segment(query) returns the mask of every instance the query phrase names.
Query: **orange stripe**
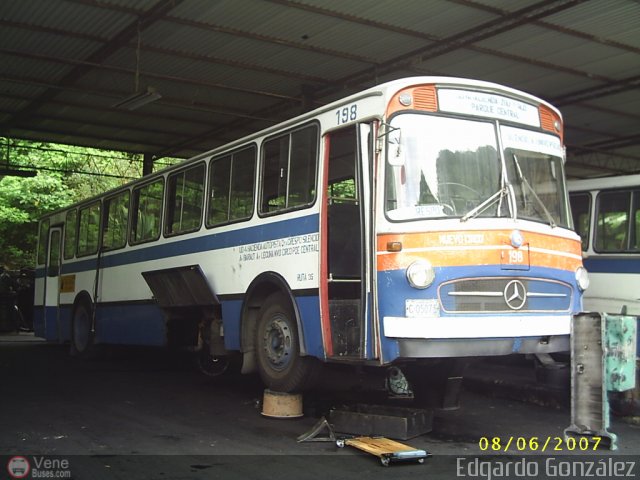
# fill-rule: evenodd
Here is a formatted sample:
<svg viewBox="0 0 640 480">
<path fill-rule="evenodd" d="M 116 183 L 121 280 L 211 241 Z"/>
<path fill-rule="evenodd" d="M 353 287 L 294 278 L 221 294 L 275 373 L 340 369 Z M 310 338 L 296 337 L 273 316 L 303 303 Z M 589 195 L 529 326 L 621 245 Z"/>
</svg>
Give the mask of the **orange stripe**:
<svg viewBox="0 0 640 480">
<path fill-rule="evenodd" d="M 510 243 L 511 230 L 481 232 L 472 231 L 437 232 L 402 234 L 380 234 L 377 239 L 377 248 L 378 252 L 377 267 L 379 271 L 405 268 L 418 259 L 428 259 L 433 266 L 499 265 L 503 262 L 502 258 L 508 258 L 509 251 L 515 250 Z M 532 232 L 522 232 L 525 240 L 522 250 L 529 248 L 529 262 L 532 267 L 547 267 L 573 271 L 582 264 L 580 244 L 578 240 L 573 240 Z M 387 242 L 402 242 L 403 250 L 397 253 L 387 253 Z"/>
</svg>

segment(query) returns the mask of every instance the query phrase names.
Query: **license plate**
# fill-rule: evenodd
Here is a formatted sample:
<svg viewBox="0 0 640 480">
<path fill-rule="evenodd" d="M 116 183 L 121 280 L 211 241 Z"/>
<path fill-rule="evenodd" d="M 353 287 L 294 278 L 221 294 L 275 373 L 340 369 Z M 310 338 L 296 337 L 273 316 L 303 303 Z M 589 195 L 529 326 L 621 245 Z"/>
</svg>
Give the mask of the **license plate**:
<svg viewBox="0 0 640 480">
<path fill-rule="evenodd" d="M 440 313 L 440 307 L 438 299 L 407 299 L 405 302 L 405 316 L 414 318 L 417 317 L 437 317 Z"/>
</svg>

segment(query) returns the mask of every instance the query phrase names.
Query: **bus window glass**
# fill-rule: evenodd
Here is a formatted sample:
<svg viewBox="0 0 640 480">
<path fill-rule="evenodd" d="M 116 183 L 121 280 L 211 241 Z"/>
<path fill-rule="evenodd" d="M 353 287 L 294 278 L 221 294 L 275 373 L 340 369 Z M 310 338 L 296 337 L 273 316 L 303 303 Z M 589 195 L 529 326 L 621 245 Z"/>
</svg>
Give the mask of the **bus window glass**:
<svg viewBox="0 0 640 480">
<path fill-rule="evenodd" d="M 103 249 L 110 250 L 124 247 L 126 243 L 129 212 L 129 191 L 125 191 L 105 201 L 106 217 L 106 223 L 103 228 Z"/>
<path fill-rule="evenodd" d="M 60 259 L 60 251 L 61 235 L 59 230 L 52 230 L 49 248 L 49 256 L 47 276 L 51 277 L 55 277 L 59 275 Z"/>
<path fill-rule="evenodd" d="M 563 162 L 564 152 L 559 138 L 555 136 L 514 127 L 502 126 L 500 130 L 502 140 L 505 150 L 504 154 L 508 180 L 514 191 L 518 218 L 558 225 L 565 227 L 570 227 L 570 219 L 565 200 L 566 196 L 564 181 Z"/>
<path fill-rule="evenodd" d="M 288 207 L 293 207 L 312 203 L 315 197 L 317 147 L 318 141 L 317 126 L 312 126 L 292 133 L 291 142 L 291 152 L 288 197 Z"/>
<path fill-rule="evenodd" d="M 164 187 L 164 185 L 161 178 L 151 183 L 133 190 L 133 201 L 132 208 L 133 212 L 130 239 L 130 243 L 138 243 L 145 242 L 157 239 L 160 234 L 160 227 Z"/>
<path fill-rule="evenodd" d="M 640 250 L 640 191 L 633 191 L 633 203 L 632 218 L 633 226 L 631 230 L 632 234 L 630 245 L 630 249 L 636 251 Z"/>
<path fill-rule="evenodd" d="M 331 133 L 330 157 L 329 160 L 330 164 L 327 195 L 330 204 L 338 204 L 345 203 L 356 204 L 357 200 L 356 173 L 356 152 L 357 142 L 354 129 L 345 128 L 339 131 Z"/>
<path fill-rule="evenodd" d="M 572 214 L 576 232 L 578 233 L 581 239 L 581 243 L 582 251 L 586 251 L 589 245 L 590 227 L 590 212 L 591 196 L 587 193 L 582 193 L 578 194 L 572 194 L 570 197 L 570 202 Z"/>
<path fill-rule="evenodd" d="M 67 212 L 65 220 L 64 247 L 64 259 L 71 259 L 75 255 L 77 235 L 77 209 L 72 209 Z"/>
<path fill-rule="evenodd" d="M 167 216 L 165 224 L 165 234 L 169 235 L 192 232 L 200 228 L 202 220 L 202 209 L 204 194 L 205 164 L 200 164 L 172 175 L 169 177 L 168 184 Z"/>
<path fill-rule="evenodd" d="M 400 114 L 392 120 L 392 127 L 397 129 L 401 143 L 402 162 L 389 158 L 386 177 L 386 209 L 388 217 L 393 220 L 407 220 L 464 215 L 498 192 L 501 187 L 501 167 L 494 124 L 488 122 L 474 121 L 415 114 Z M 497 216 L 506 215 L 503 205 L 507 202 L 500 200 L 482 212 L 481 216 Z M 389 155 L 395 155 L 397 148 L 389 146 Z"/>
<path fill-rule="evenodd" d="M 630 192 L 603 192 L 598 195 L 597 200 L 597 222 L 596 229 L 595 250 L 601 252 L 612 252 L 626 250 L 627 248 L 629 225 L 629 216 L 631 195 Z"/>
<path fill-rule="evenodd" d="M 211 162 L 210 177 L 210 183 L 209 202 L 207 220 L 207 225 L 212 226 L 227 223 L 229 219 L 229 196 L 231 169 L 231 156 L 227 156 Z"/>
<path fill-rule="evenodd" d="M 100 215 L 100 202 L 96 202 L 80 209 L 79 214 L 79 222 L 78 243 L 77 252 L 78 256 L 84 256 L 96 253 L 98 249 L 99 237 Z"/>
<path fill-rule="evenodd" d="M 45 219 L 40 222 L 38 239 L 37 262 L 39 265 L 43 265 L 45 263 L 47 256 L 46 257 L 48 239 L 49 223 L 50 223 L 49 219 Z"/>
<path fill-rule="evenodd" d="M 256 164 L 256 153 L 255 148 L 250 148 L 239 152 L 233 155 L 233 170 L 232 174 L 230 198 L 229 219 L 231 221 L 248 218 L 253 214 L 255 174 Z"/>
<path fill-rule="evenodd" d="M 286 186 L 288 174 L 289 141 L 290 135 L 282 137 L 266 142 L 263 149 L 264 160 L 263 161 L 262 204 L 261 211 L 264 213 L 274 212 L 286 208 Z"/>
<path fill-rule="evenodd" d="M 211 161 L 209 189 L 209 202 L 207 218 L 207 226 L 210 227 L 249 218 L 253 213 L 256 158 L 256 149 L 252 147 L 222 158 Z"/>
<path fill-rule="evenodd" d="M 261 213 L 270 213 L 285 209 L 311 204 L 315 198 L 315 190 L 317 162 L 318 129 L 316 125 L 311 125 L 287 135 L 265 142 L 263 150 L 262 190 Z"/>
<path fill-rule="evenodd" d="M 565 227 L 569 226 L 567 213 L 564 205 L 564 190 L 562 173 L 562 159 L 558 157 L 553 157 L 546 154 L 515 149 L 506 149 L 506 161 L 508 176 L 514 188 L 518 217 L 535 221 L 554 223 Z"/>
</svg>

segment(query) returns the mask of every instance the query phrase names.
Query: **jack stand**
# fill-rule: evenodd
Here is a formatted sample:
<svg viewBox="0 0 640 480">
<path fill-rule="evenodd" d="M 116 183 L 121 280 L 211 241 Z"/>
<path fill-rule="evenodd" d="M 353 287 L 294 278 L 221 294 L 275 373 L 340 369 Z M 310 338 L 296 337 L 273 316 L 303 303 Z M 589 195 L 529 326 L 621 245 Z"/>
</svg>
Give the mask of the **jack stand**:
<svg viewBox="0 0 640 480">
<path fill-rule="evenodd" d="M 571 425 L 564 431 L 565 437 L 585 437 L 597 446 L 596 437 L 604 439 L 603 446 L 608 445 L 609 449 L 617 450 L 616 435 L 607 431 L 609 424 L 609 414 L 608 391 L 624 391 L 634 388 L 635 380 L 636 336 L 636 318 L 632 317 L 594 313 L 581 313 L 573 316 L 571 326 Z"/>
<path fill-rule="evenodd" d="M 334 431 L 332 427 L 329 423 L 324 416 L 309 430 L 309 431 L 297 437 L 297 442 L 336 442 L 336 437 Z M 324 437 L 317 436 L 326 429 L 328 436 Z"/>
</svg>

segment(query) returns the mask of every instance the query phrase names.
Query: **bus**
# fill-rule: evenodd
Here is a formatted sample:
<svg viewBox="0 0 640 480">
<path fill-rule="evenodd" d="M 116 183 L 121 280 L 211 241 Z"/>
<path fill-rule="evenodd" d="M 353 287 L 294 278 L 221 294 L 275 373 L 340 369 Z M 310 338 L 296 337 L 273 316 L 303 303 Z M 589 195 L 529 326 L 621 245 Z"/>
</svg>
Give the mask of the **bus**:
<svg viewBox="0 0 640 480">
<path fill-rule="evenodd" d="M 243 373 L 258 372 L 266 387 L 287 393 L 310 388 L 322 367 L 375 372 L 406 380 L 417 400 L 456 383 L 458 366 L 477 357 L 513 354 L 542 354 L 568 350 L 571 314 L 581 310 L 581 296 L 589 280 L 581 261 L 580 238 L 573 230 L 565 181 L 562 115 L 555 107 L 531 95 L 489 82 L 443 77 L 415 77 L 391 81 L 365 90 L 54 213 L 40 219 L 36 277 L 35 333 L 53 342 L 69 342 L 73 353 L 86 356 L 100 344 L 173 345 L 196 349 L 202 369 L 213 375 L 224 371 L 233 359 L 240 359 Z"/>
<path fill-rule="evenodd" d="M 591 284 L 584 296 L 584 308 L 591 311 L 640 316 L 640 222 L 640 175 L 625 175 L 569 181 L 570 203 L 576 230 L 580 236 L 584 264 L 590 274 Z"/>
</svg>

